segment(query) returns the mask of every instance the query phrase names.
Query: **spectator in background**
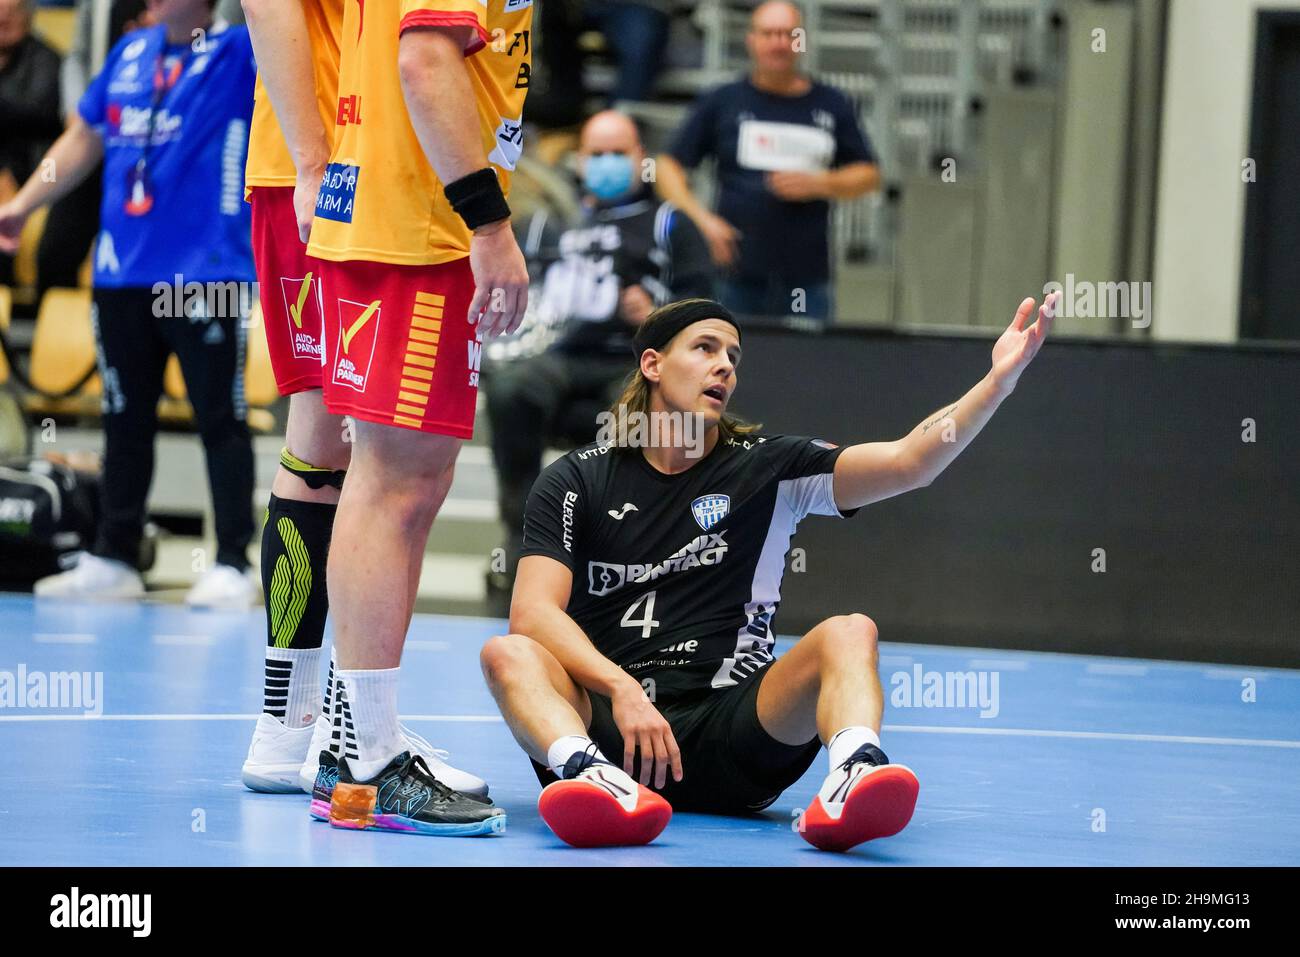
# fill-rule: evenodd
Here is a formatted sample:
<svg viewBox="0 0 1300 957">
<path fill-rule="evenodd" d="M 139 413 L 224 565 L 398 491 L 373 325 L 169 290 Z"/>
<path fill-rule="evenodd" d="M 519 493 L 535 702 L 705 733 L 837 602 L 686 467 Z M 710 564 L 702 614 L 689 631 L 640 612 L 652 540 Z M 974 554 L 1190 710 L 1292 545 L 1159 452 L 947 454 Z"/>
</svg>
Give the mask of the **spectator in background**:
<svg viewBox="0 0 1300 957">
<path fill-rule="evenodd" d="M 60 58 L 56 52 L 31 33 L 33 7 L 30 0 L 0 0 L 0 203 L 9 200 L 22 182 L 32 175 L 45 151 L 61 132 L 59 89 Z M 13 260 L 11 255 L 0 253 L 0 285 L 13 285 Z"/>
<path fill-rule="evenodd" d="M 829 239 L 829 201 L 852 199 L 877 188 L 880 178 L 872 151 L 853 106 L 843 94 L 798 72 L 798 58 L 805 42 L 798 8 L 785 0 L 771 0 L 754 9 L 745 43 L 753 66 L 747 77 L 701 96 L 667 154 L 658 157 L 658 193 L 693 219 L 707 239 L 714 262 L 724 270 L 716 297 L 737 313 L 755 315 L 803 315 L 828 323 L 833 315 Z M 690 190 L 685 173 L 710 155 L 717 159 L 717 212 L 709 211 Z"/>
<path fill-rule="evenodd" d="M 136 568 L 154 459 L 157 406 L 169 353 L 177 354 L 203 442 L 215 518 L 218 553 L 186 597 L 193 606 L 248 607 L 257 594 L 246 553 L 252 537 L 253 458 L 243 393 L 246 319 L 254 279 L 248 206 L 241 200 L 255 70 L 247 29 L 212 22 L 212 0 L 147 0 L 159 23 L 121 38 L 80 101 L 78 111 L 49 152 L 60 174 L 53 182 L 33 174 L 13 199 L 0 206 L 0 248 L 13 249 L 26 218 L 38 207 L 65 195 L 104 158 L 101 230 L 96 242 L 93 316 L 103 392 L 103 515 L 94 547 L 69 571 L 37 582 L 37 596 L 86 599 L 138 597 L 145 589 Z"/>
<path fill-rule="evenodd" d="M 535 283 L 540 285 L 539 309 L 562 320 L 560 339 L 548 350 L 531 358 L 491 364 L 484 376 L 493 455 L 498 477 L 500 513 L 507 529 L 506 572 L 489 574 L 489 597 L 508 597 L 522 541 L 524 505 L 541 468 L 543 451 L 565 410 L 581 402 L 591 404 L 590 439 L 597 434 L 596 412 L 609 407 L 633 365 L 633 334 L 654 308 L 670 300 L 705 295 L 714 277 L 707 247 L 693 223 L 670 203 L 658 201 L 642 176 L 645 154 L 635 122 L 625 114 L 606 110 L 591 117 L 582 128 L 578 159 L 583 181 L 584 220 L 570 228 L 553 229 L 544 210 L 535 213 L 525 228 L 524 251 Z"/>
<path fill-rule="evenodd" d="M 152 25 L 156 22 L 144 0 L 76 0 L 76 21 L 71 46 L 62 63 L 62 101 L 65 115 L 73 114 L 92 77 L 100 71 L 107 53 L 124 34 Z M 77 188 L 51 207 L 37 254 L 38 298 L 50 287 L 74 287 L 78 285 L 80 270 L 99 227 L 100 185 L 102 170 L 98 168 L 80 183 Z M 243 23 L 243 15 L 239 0 L 217 0 L 215 18 L 218 22 Z"/>
<path fill-rule="evenodd" d="M 78 287 L 80 270 L 99 227 L 102 165 L 97 165 L 76 188 L 51 206 L 37 253 L 37 296 L 39 300 L 50 287 Z M 63 58 L 61 75 L 63 114 L 70 121 L 93 76 L 101 70 L 106 54 L 123 34 L 154 24 L 143 0 L 76 0 L 76 21 L 68 54 Z"/>
<path fill-rule="evenodd" d="M 530 94 L 529 118 L 545 127 L 570 126 L 580 118 L 586 93 L 583 77 L 583 55 L 577 40 L 585 30 L 595 29 L 601 32 L 617 63 L 617 77 L 608 99 L 608 105 L 651 100 L 668 38 L 673 0 L 542 0 L 538 20 L 537 64 L 540 75 L 537 92 Z"/>
</svg>

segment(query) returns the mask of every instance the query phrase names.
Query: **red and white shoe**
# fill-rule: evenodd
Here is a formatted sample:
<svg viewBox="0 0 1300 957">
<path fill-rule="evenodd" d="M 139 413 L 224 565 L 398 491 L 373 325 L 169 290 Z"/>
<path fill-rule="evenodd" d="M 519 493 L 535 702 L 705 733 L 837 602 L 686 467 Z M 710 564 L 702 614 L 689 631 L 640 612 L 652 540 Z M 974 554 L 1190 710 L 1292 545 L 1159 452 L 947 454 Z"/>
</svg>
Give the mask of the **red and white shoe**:
<svg viewBox="0 0 1300 957">
<path fill-rule="evenodd" d="M 572 755 L 565 769 L 565 778 L 544 788 L 538 802 L 539 812 L 545 822 L 559 838 L 574 847 L 597 847 L 646 844 L 654 840 L 666 827 L 672 815 L 672 808 L 663 797 L 637 782 L 619 768 L 586 752 Z"/>
<path fill-rule="evenodd" d="M 857 751 L 827 778 L 820 792 L 797 822 L 796 829 L 810 843 L 821 850 L 844 851 L 867 841 L 896 834 L 908 824 L 914 811 L 919 791 L 919 782 L 914 772 L 907 766 L 891 764 L 880 748 L 867 744 Z"/>
</svg>

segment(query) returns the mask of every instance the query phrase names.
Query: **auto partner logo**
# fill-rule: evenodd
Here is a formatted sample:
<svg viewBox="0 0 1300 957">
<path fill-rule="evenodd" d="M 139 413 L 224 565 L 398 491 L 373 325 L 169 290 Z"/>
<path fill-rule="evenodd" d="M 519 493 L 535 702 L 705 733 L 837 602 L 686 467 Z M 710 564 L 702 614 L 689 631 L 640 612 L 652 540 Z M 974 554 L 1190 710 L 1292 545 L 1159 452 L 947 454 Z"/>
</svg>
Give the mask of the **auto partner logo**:
<svg viewBox="0 0 1300 957">
<path fill-rule="evenodd" d="M 691 511 L 698 525 L 703 529 L 707 531 L 728 514 L 729 510 L 729 495 L 717 493 L 710 493 L 695 499 L 691 504 Z"/>
<path fill-rule="evenodd" d="M 323 346 L 321 339 L 323 328 L 323 318 L 321 279 L 309 271 L 302 279 L 281 277 L 282 292 L 285 304 L 293 357 L 323 361 Z"/>
<path fill-rule="evenodd" d="M 722 532 L 705 534 L 695 538 L 668 558 L 658 563 L 642 564 L 619 564 L 589 561 L 589 594 L 598 597 L 609 594 L 629 584 L 639 584 L 655 580 L 663 576 L 701 566 L 719 565 L 729 549 Z"/>
<path fill-rule="evenodd" d="M 381 300 L 375 300 L 368 304 L 338 299 L 339 320 L 336 353 L 333 370 L 333 383 L 345 385 L 364 393 L 376 345 L 381 309 Z"/>
</svg>

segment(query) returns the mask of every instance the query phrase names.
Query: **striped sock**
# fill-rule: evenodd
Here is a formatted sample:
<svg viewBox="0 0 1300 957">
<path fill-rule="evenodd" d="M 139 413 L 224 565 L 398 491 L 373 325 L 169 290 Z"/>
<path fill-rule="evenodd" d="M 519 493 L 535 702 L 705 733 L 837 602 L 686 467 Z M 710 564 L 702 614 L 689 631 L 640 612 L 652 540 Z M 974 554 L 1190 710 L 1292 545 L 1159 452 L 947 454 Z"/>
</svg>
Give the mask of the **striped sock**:
<svg viewBox="0 0 1300 957">
<path fill-rule="evenodd" d="M 336 757 L 346 757 L 350 762 L 358 760 L 355 728 L 346 689 L 336 674 L 332 682 L 332 730 L 329 749 Z"/>
<path fill-rule="evenodd" d="M 318 684 L 320 648 L 302 649 L 267 647 L 265 661 L 264 712 L 275 717 L 291 729 L 307 727 L 315 721 L 320 703 Z"/>
</svg>

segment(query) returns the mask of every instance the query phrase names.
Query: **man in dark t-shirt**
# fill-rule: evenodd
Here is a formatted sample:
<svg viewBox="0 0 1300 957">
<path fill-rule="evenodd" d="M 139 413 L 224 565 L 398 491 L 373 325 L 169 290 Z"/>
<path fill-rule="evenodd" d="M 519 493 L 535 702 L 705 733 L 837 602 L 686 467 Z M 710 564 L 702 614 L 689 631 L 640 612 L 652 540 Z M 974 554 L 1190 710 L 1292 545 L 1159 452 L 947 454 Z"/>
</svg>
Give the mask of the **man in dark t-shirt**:
<svg viewBox="0 0 1300 957">
<path fill-rule="evenodd" d="M 557 836 L 576 846 L 646 843 L 666 827 L 672 808 L 738 814 L 764 809 L 802 776 L 825 743 L 831 770 L 797 829 L 819 848 L 840 850 L 900 831 L 911 818 L 919 786 L 910 769 L 890 763 L 879 746 L 883 696 L 877 672 L 876 627 L 864 614 L 839 615 L 822 621 L 777 661 L 773 626 L 786 554 L 799 521 L 811 514 L 846 517 L 870 503 L 929 484 L 976 435 L 1013 388 L 1049 330 L 1056 302 L 1048 298 L 1033 325 L 1025 328 L 1035 302 L 1027 298 L 993 349 L 991 371 L 960 399 L 897 440 L 840 447 L 818 438 L 766 434 L 726 414 L 741 354 L 739 325 L 724 305 L 705 299 L 682 300 L 656 309 L 636 333 L 637 377 L 602 423 L 599 439 L 551 464 L 537 480 L 526 506 L 523 549 L 511 610 L 511 634 L 490 639 L 482 653 L 483 672 L 512 732 L 533 760 L 544 787 L 538 810 Z"/>
<path fill-rule="evenodd" d="M 797 8 L 781 0 L 773 0 L 755 8 L 745 42 L 753 65 L 748 76 L 702 95 L 667 152 L 657 160 L 659 193 L 691 217 L 709 242 L 715 262 L 723 271 L 718 294 L 723 304 L 742 315 L 803 315 L 826 322 L 833 314 L 829 236 L 830 201 L 852 199 L 879 186 L 876 158 L 850 101 L 836 89 L 800 74 L 797 67 L 805 38 Z M 717 209 L 709 211 L 689 189 L 685 172 L 710 156 L 716 159 Z"/>
</svg>

